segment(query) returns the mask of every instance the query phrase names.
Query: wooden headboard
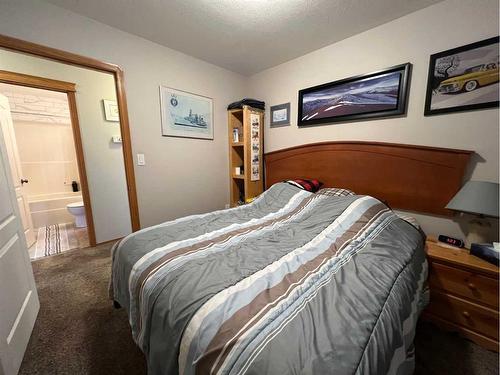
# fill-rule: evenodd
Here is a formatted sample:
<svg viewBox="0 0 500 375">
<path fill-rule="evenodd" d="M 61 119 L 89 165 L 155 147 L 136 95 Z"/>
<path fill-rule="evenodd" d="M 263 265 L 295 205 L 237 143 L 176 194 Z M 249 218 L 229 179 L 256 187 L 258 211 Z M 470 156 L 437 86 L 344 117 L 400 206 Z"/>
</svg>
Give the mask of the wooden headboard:
<svg viewBox="0 0 500 375">
<path fill-rule="evenodd" d="M 351 189 L 358 194 L 371 195 L 385 202 L 392 208 L 442 215 L 452 215 L 452 212 L 444 208 L 449 201 L 462 186 L 465 170 L 473 151 L 400 144 L 352 141 L 348 142 L 340 141 L 308 144 L 271 152 L 265 154 L 265 164 L 266 188 L 277 182 L 297 178 L 315 178 L 323 182 L 325 187 L 339 187 Z"/>
</svg>

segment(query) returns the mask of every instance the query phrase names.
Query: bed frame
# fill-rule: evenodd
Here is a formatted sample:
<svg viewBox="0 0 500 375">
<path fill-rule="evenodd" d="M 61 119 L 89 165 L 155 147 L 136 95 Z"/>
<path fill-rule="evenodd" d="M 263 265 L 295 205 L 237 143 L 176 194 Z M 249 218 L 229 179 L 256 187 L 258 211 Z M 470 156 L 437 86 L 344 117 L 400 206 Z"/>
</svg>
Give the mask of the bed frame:
<svg viewBox="0 0 500 375">
<path fill-rule="evenodd" d="M 265 154 L 265 184 L 267 188 L 273 184 L 287 179 L 302 178 L 315 178 L 323 182 L 325 187 L 339 187 L 351 189 L 358 194 L 364 194 L 374 196 L 394 208 L 433 214 L 451 216 L 453 212 L 444 208 L 449 201 L 462 186 L 465 170 L 474 151 L 401 144 L 353 141 L 339 141 L 307 144 L 271 152 Z"/>
</svg>

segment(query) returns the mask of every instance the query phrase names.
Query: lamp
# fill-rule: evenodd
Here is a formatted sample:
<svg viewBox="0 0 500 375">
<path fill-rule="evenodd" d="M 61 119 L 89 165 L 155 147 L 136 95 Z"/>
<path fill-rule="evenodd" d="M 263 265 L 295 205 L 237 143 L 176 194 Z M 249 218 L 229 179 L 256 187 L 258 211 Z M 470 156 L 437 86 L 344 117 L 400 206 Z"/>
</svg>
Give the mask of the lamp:
<svg viewBox="0 0 500 375">
<path fill-rule="evenodd" d="M 499 184 L 497 183 L 482 181 L 468 181 L 450 201 L 445 208 L 449 209 L 472 214 L 479 216 L 469 222 L 469 231 L 466 240 L 466 246 L 469 247 L 473 243 L 485 243 L 488 239 L 491 228 L 491 224 L 485 219 L 485 216 L 499 218 Z"/>
</svg>

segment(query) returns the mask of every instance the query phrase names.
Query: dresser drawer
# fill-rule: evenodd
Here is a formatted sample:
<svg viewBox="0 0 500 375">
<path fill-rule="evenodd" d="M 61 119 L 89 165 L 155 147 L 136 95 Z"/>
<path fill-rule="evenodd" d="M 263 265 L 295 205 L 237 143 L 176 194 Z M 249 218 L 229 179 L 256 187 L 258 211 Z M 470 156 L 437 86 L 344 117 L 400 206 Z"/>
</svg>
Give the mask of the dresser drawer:
<svg viewBox="0 0 500 375">
<path fill-rule="evenodd" d="M 430 303 L 426 310 L 428 312 L 451 322 L 467 328 L 488 337 L 498 340 L 498 323 L 499 315 L 497 311 L 492 309 L 475 304 L 451 295 L 431 290 L 431 294 Z"/>
<path fill-rule="evenodd" d="M 434 262 L 430 264 L 429 284 L 432 289 L 437 289 L 459 296 L 465 297 L 480 304 L 484 304 L 498 310 L 499 303 L 498 290 L 498 280 L 460 269 L 451 267 Z"/>
</svg>

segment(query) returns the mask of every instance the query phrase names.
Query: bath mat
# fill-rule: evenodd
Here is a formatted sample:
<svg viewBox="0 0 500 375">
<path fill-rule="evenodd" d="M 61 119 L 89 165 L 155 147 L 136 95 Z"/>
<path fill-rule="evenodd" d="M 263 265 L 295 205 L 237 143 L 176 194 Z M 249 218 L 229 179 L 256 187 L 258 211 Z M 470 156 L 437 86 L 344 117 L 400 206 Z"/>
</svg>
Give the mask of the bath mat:
<svg viewBox="0 0 500 375">
<path fill-rule="evenodd" d="M 36 245 L 36 249 L 31 259 L 34 259 L 57 254 L 79 247 L 74 245 L 78 242 L 71 238 L 71 236 L 75 236 L 73 230 L 67 231 L 67 224 L 63 223 L 64 224 L 57 224 L 45 226 L 38 229 Z"/>
</svg>

